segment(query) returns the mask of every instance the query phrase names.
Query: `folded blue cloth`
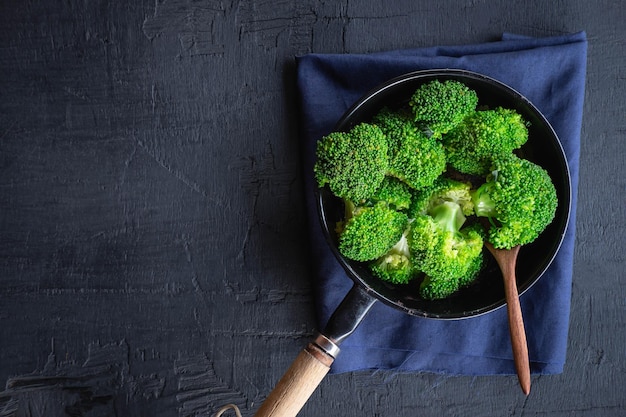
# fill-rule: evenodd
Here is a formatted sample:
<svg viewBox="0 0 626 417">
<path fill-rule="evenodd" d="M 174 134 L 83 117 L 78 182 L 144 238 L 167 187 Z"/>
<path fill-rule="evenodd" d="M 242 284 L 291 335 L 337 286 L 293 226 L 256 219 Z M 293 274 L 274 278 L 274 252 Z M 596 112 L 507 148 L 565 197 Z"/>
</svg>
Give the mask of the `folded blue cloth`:
<svg viewBox="0 0 626 417">
<path fill-rule="evenodd" d="M 475 45 L 436 47 L 368 54 L 308 54 L 297 58 L 297 85 L 300 93 L 306 194 L 315 271 L 314 284 L 319 325 L 322 329 L 332 313 L 353 284 L 334 257 L 322 235 L 313 195 L 313 167 L 316 140 L 330 132 L 345 110 L 370 89 L 389 79 L 415 70 L 445 68 L 464 69 L 484 74 L 511 86 L 532 101 L 552 124 L 564 147 L 571 172 L 573 190 L 571 218 L 562 246 L 555 260 L 543 277 L 521 297 L 532 371 L 536 374 L 553 374 L 562 372 L 566 356 L 575 232 L 576 194 L 578 181 L 580 138 L 585 80 L 587 42 L 584 31 L 576 34 L 544 38 L 529 38 L 505 33 L 501 41 Z M 421 371 L 458 375 L 515 374 L 505 308 L 481 316 L 464 320 L 442 321 L 411 316 L 378 302 L 357 329 L 341 346 L 342 351 L 330 371 L 336 373 L 366 369 L 389 369 L 399 371 Z"/>
</svg>

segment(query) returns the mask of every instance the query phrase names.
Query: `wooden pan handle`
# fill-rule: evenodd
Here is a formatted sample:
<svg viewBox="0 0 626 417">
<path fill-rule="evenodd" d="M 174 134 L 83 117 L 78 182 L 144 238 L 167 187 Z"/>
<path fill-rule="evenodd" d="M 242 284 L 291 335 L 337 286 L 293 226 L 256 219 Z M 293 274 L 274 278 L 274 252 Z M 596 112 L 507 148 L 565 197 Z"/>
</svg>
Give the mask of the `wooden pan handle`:
<svg viewBox="0 0 626 417">
<path fill-rule="evenodd" d="M 298 356 L 280 380 L 256 413 L 254 417 L 295 417 L 329 371 L 334 358 L 311 342 Z"/>
<path fill-rule="evenodd" d="M 295 417 L 329 371 L 332 364 L 340 351 L 339 344 L 354 331 L 376 302 L 376 298 L 371 295 L 368 289 L 356 283 L 346 295 L 329 320 L 323 332 L 301 352 L 256 413 L 254 417 Z"/>
</svg>

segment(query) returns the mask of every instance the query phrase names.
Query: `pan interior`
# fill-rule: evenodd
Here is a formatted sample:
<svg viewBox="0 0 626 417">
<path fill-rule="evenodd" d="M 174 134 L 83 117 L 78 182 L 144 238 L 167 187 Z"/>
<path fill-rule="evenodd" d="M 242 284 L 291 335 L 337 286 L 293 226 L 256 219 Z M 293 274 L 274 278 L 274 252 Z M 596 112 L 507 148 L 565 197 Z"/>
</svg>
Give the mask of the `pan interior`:
<svg viewBox="0 0 626 417">
<path fill-rule="evenodd" d="M 535 241 L 521 248 L 517 264 L 517 278 L 520 295 L 540 278 L 554 258 L 560 246 L 569 220 L 570 202 L 570 180 L 568 167 L 562 147 L 554 131 L 543 115 L 526 99 L 508 86 L 479 74 L 458 70 L 416 71 L 391 80 L 368 93 L 348 110 L 336 125 L 335 130 L 346 131 L 359 123 L 369 121 L 383 107 L 400 107 L 406 104 L 414 91 L 422 84 L 435 79 L 442 80 L 459 80 L 477 92 L 480 106 L 494 107 L 500 106 L 517 110 L 529 123 L 529 139 L 519 152 L 520 156 L 538 164 L 547 170 L 556 188 L 559 203 L 554 220 Z M 407 285 L 395 285 L 381 281 L 370 273 L 365 264 L 344 258 L 337 249 L 337 237 L 334 231 L 336 223 L 342 219 L 344 213 L 343 202 L 324 188 L 316 190 L 318 207 L 323 231 L 335 255 L 351 278 L 385 303 L 413 315 L 441 319 L 457 319 L 480 315 L 498 308 L 505 304 L 504 291 L 500 270 L 490 254 L 485 249 L 485 266 L 475 283 L 442 300 L 428 301 L 419 296 L 419 279 Z"/>
</svg>

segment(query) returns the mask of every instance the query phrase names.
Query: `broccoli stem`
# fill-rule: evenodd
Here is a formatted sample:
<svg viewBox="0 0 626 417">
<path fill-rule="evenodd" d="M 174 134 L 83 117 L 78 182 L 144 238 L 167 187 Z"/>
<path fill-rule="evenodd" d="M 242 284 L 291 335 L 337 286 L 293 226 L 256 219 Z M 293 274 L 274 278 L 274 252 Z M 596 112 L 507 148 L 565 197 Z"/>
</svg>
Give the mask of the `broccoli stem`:
<svg viewBox="0 0 626 417">
<path fill-rule="evenodd" d="M 395 255 L 399 255 L 408 258 L 410 257 L 410 250 L 407 238 L 407 231 L 405 231 L 400 239 L 390 250 L 387 254 Z"/>
<path fill-rule="evenodd" d="M 459 204 L 447 201 L 431 209 L 430 215 L 442 230 L 449 232 L 457 233 L 460 230 L 466 219 Z"/>
<path fill-rule="evenodd" d="M 495 204 L 490 196 L 490 192 L 493 185 L 491 182 L 487 182 L 479 187 L 477 190 L 471 193 L 472 201 L 474 204 L 474 209 L 476 216 L 483 217 L 494 218 L 498 216 L 496 211 Z"/>
</svg>

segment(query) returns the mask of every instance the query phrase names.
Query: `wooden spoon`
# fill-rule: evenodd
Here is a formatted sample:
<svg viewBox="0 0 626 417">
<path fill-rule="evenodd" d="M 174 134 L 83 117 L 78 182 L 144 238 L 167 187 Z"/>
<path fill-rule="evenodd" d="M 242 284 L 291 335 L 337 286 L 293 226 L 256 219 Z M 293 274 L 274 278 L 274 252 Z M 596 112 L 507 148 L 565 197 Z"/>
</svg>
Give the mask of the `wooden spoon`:
<svg viewBox="0 0 626 417">
<path fill-rule="evenodd" d="M 490 252 L 494 257 L 500 268 L 503 276 L 511 341 L 514 360 L 520 386 L 525 395 L 529 395 L 531 383 L 530 372 L 530 368 L 527 343 L 517 287 L 515 270 L 517 257 L 520 249 L 519 245 L 508 250 L 502 249 L 497 249 L 487 241 L 485 245 Z"/>
</svg>

